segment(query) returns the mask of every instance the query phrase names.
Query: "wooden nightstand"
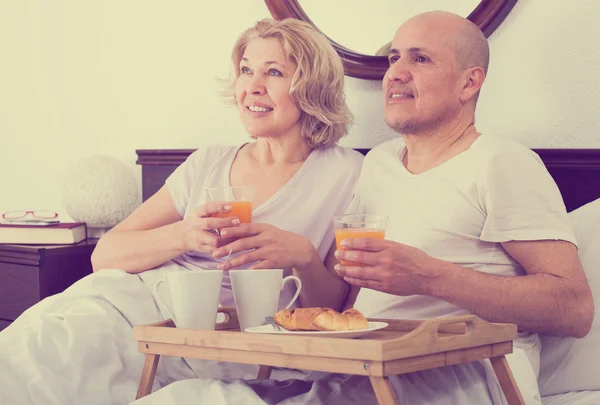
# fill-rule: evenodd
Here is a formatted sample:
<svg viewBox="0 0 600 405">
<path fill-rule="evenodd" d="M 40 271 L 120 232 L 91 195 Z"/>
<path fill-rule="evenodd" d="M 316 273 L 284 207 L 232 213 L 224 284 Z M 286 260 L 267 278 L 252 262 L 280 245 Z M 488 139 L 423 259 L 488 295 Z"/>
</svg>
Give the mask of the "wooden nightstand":
<svg viewBox="0 0 600 405">
<path fill-rule="evenodd" d="M 0 331 L 6 327 L 28 308 L 46 297 L 62 292 L 73 283 L 85 276 L 92 273 L 91 256 L 98 239 L 89 239 L 74 245 L 16 245 L 0 244 Z"/>
</svg>

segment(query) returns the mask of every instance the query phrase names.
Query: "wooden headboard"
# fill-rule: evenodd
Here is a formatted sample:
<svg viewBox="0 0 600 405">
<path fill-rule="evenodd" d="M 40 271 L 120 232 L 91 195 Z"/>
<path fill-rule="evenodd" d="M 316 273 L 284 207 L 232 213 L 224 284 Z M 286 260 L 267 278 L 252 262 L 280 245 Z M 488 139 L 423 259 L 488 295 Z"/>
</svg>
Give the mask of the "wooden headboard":
<svg viewBox="0 0 600 405">
<path fill-rule="evenodd" d="M 560 189 L 568 211 L 571 211 L 583 205 L 600 197 L 600 149 L 533 149 L 541 158 Z M 141 149 L 136 151 L 138 158 L 136 163 L 142 166 L 142 189 L 144 201 L 156 192 L 164 183 L 166 179 L 173 171 L 179 165 L 195 150 L 191 149 Z M 364 154 L 370 149 L 356 149 Z"/>
</svg>

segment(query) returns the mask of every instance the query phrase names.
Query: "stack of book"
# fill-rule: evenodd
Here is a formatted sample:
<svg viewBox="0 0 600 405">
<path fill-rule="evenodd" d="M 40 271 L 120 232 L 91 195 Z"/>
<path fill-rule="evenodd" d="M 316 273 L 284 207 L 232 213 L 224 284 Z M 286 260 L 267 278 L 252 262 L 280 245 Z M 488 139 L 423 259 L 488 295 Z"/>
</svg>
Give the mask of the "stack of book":
<svg viewBox="0 0 600 405">
<path fill-rule="evenodd" d="M 39 224 L 11 222 L 2 222 L 0 225 L 0 243 L 7 244 L 74 244 L 85 240 L 87 236 L 87 228 L 85 223 L 78 222 L 68 223 L 53 223 Z"/>
</svg>

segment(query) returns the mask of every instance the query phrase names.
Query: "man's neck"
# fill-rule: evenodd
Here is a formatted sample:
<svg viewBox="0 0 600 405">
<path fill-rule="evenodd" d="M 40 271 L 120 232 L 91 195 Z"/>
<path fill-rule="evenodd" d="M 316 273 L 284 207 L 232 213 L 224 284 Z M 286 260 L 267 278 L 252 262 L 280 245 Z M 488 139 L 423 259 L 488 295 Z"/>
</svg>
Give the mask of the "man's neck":
<svg viewBox="0 0 600 405">
<path fill-rule="evenodd" d="M 403 161 L 406 168 L 412 173 L 418 174 L 431 169 L 441 164 L 459 154 L 467 150 L 480 135 L 477 131 L 472 120 L 453 122 L 445 126 L 441 126 L 432 131 L 415 134 L 404 135 L 406 150 Z"/>
</svg>

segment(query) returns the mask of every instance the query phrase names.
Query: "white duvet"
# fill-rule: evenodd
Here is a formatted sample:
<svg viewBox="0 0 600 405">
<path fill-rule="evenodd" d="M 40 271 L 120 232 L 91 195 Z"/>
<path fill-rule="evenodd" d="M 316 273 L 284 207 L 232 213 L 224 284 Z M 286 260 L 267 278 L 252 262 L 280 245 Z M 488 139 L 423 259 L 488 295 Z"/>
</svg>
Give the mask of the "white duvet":
<svg viewBox="0 0 600 405">
<path fill-rule="evenodd" d="M 137 405 L 236 404 L 376 404 L 368 378 L 314 373 L 307 377 L 304 372 L 279 370 L 273 374 L 273 379 L 296 378 L 319 380 L 315 382 L 298 379 L 278 382 L 273 380 L 263 382 L 238 380 L 234 378 L 254 378 L 257 367 L 161 356 L 151 395 L 135 402 L 135 398 L 144 361 L 132 336 L 132 326 L 158 322 L 164 318 L 145 282 L 138 276 L 119 270 L 103 270 L 77 282 L 63 293 L 47 298 L 31 308 L 0 334 L 0 405 L 116 405 L 133 403 Z M 491 392 L 485 378 L 490 376 L 488 368 L 477 362 L 466 366 L 450 367 L 393 378 L 393 384 L 400 403 L 423 404 L 500 404 L 504 402 L 494 381 L 490 381 Z M 167 267 L 147 274 L 149 279 L 161 278 L 164 271 L 180 270 Z"/>
<path fill-rule="evenodd" d="M 134 402 L 145 358 L 138 350 L 137 343 L 133 338 L 133 326 L 153 323 L 165 319 L 150 291 L 153 281 L 163 277 L 166 271 L 188 271 L 175 265 L 166 265 L 161 268 L 143 273 L 146 284 L 140 276 L 119 270 L 103 270 L 86 277 L 74 284 L 63 293 L 47 298 L 29 309 L 0 334 L 0 405 L 120 405 Z M 153 388 L 153 392 L 175 381 L 194 378 L 254 378 L 259 367 L 193 359 L 186 360 L 163 356 L 160 360 Z M 307 373 L 280 371 L 279 375 L 302 378 Z"/>
<path fill-rule="evenodd" d="M 600 405 L 600 391 L 581 391 L 577 392 L 568 392 L 568 393 L 546 396 L 542 398 L 543 405 Z"/>
<path fill-rule="evenodd" d="M 132 403 L 132 405 L 195 405 L 199 404 L 222 405 L 265 405 L 269 404 L 292 405 L 378 405 L 368 378 L 359 376 L 324 374 L 315 381 L 290 380 L 280 381 L 271 380 L 265 381 L 191 379 L 174 383 Z M 422 405 L 484 405 L 493 403 L 485 381 L 480 378 L 484 370 L 478 362 L 464 366 L 430 370 L 392 378 L 392 383 L 399 404 Z M 503 403 L 501 398 L 497 404 Z"/>
<path fill-rule="evenodd" d="M 0 332 L 0 404 L 5 405 L 88 405 L 127 404 L 135 399 L 144 360 L 132 335 L 132 326 L 161 321 L 163 317 L 147 287 L 139 277 L 120 270 L 103 270 L 81 280 L 62 293 L 48 298 L 29 309 L 4 331 Z M 163 358 L 160 362 L 154 389 L 183 378 L 192 378 L 197 376 L 181 358 Z M 207 361 L 206 376 L 223 377 L 218 367 L 212 367 Z"/>
<path fill-rule="evenodd" d="M 306 405 L 378 405 L 369 380 L 365 377 L 334 374 L 313 373 L 308 376 L 308 380 L 290 380 L 280 381 L 193 379 L 176 382 L 132 403 L 132 405 L 194 405 L 199 404 L 222 405 Z M 498 386 L 495 378 L 491 372 L 489 363 L 472 362 L 463 365 L 434 369 L 390 378 L 398 403 L 414 405 L 505 405 L 506 401 Z M 522 390 L 526 405 L 541 404 L 539 397 L 529 390 Z"/>
</svg>

